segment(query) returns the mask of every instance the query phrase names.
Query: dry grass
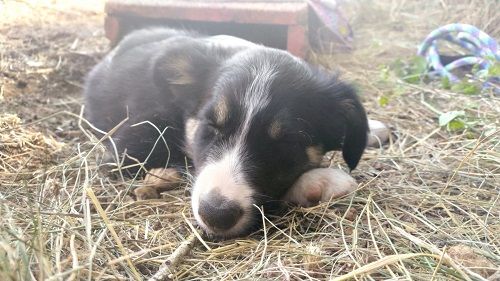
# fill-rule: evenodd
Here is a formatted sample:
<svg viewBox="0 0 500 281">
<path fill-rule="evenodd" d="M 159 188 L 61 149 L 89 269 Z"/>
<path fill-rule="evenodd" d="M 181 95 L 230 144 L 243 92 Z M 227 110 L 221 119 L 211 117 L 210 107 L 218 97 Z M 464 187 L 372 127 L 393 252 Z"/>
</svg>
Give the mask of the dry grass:
<svg viewBox="0 0 500 281">
<path fill-rule="evenodd" d="M 315 57 L 320 63 L 341 69 L 345 77 L 359 83 L 370 117 L 389 123 L 395 132 L 390 144 L 380 149 L 369 149 L 354 174 L 360 185 L 359 190 L 352 196 L 311 208 L 293 208 L 284 216 L 263 220 L 264 229 L 248 237 L 225 241 L 197 243 L 189 254 L 173 269 L 173 280 L 225 280 L 232 279 L 263 280 L 381 280 L 484 280 L 499 280 L 500 256 L 500 143 L 499 134 L 500 98 L 490 93 L 474 96 L 467 96 L 428 85 L 408 85 L 391 76 L 382 79 L 382 66 L 415 53 L 417 45 L 432 28 L 456 19 L 479 26 L 496 38 L 500 37 L 500 25 L 495 14 L 500 8 L 499 1 L 426 1 L 425 5 L 415 0 L 373 1 L 359 0 L 350 9 L 357 38 L 355 52 Z M 43 280 L 144 279 L 152 276 L 177 248 L 193 234 L 193 220 L 189 204 L 189 186 L 165 193 L 163 199 L 144 202 L 134 202 L 128 194 L 141 182 L 124 179 L 111 179 L 97 170 L 102 149 L 97 140 L 89 135 L 78 116 L 81 77 L 71 71 L 77 64 L 86 70 L 98 58 L 105 45 L 100 33 L 91 32 L 87 35 L 63 40 L 56 39 L 48 48 L 28 53 L 26 46 L 13 42 L 19 40 L 36 47 L 37 40 L 23 40 L 35 26 L 42 26 L 49 35 L 55 33 L 51 27 L 60 24 L 76 34 L 82 34 L 81 26 L 94 31 L 101 29 L 101 14 L 87 10 L 67 12 L 67 4 L 57 2 L 6 2 L 7 8 L 23 6 L 28 16 L 3 22 L 0 31 L 17 30 L 4 36 L 0 79 L 5 108 L 0 117 L 0 280 Z M 450 132 L 438 126 L 439 111 L 464 110 L 471 125 L 466 131 Z M 32 72 L 43 68 L 29 63 L 34 57 L 43 62 L 50 73 Z M 379 105 L 378 98 L 389 95 L 389 102 L 384 108 Z M 72 52 L 84 53 L 86 60 L 74 60 Z M 27 124 L 19 124 L 18 118 L 4 113 L 19 113 Z M 29 82 L 27 89 L 15 84 L 20 80 Z M 41 107 L 38 102 L 46 98 L 53 100 Z M 56 69 L 58 59 L 55 53 L 62 58 L 61 69 Z M 46 88 L 67 93 L 44 93 Z M 31 94 L 38 98 L 26 99 Z"/>
</svg>

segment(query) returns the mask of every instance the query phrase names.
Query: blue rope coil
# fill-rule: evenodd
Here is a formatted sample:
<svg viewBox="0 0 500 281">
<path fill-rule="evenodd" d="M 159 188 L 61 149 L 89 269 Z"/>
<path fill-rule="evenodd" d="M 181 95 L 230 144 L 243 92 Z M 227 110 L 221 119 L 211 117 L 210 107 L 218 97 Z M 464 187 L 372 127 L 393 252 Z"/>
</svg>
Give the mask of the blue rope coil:
<svg viewBox="0 0 500 281">
<path fill-rule="evenodd" d="M 455 83 L 461 81 L 458 77 L 451 73 L 452 70 L 466 66 L 476 65 L 479 69 L 479 73 L 487 71 L 491 67 L 493 63 L 500 61 L 500 50 L 496 41 L 486 33 L 471 25 L 454 23 L 446 25 L 431 32 L 424 41 L 419 48 L 417 54 L 424 57 L 428 64 L 434 69 L 429 74 L 448 78 L 450 82 Z M 458 45 L 471 54 L 456 60 L 444 66 L 441 61 L 438 48 L 438 40 L 444 40 Z M 499 81 L 500 77 L 493 77 L 492 80 Z"/>
</svg>

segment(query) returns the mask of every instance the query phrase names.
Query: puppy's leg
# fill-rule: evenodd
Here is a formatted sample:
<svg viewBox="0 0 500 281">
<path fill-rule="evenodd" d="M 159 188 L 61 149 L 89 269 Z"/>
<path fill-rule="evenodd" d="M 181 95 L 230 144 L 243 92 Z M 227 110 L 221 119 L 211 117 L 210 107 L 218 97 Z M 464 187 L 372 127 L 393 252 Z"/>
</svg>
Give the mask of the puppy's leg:
<svg viewBox="0 0 500 281">
<path fill-rule="evenodd" d="M 161 192 L 174 189 L 180 186 L 182 182 L 182 177 L 177 169 L 171 168 L 156 168 L 150 170 L 146 176 L 142 185 L 134 190 L 137 200 L 141 200 L 154 199 L 160 198 L 160 194 Z"/>
<path fill-rule="evenodd" d="M 326 202 L 330 200 L 347 194 L 353 191 L 357 188 L 357 183 L 351 176 L 339 169 L 323 168 L 317 168 L 304 173 L 295 183 L 286 194 L 283 199 L 292 203 L 294 203 L 304 207 L 308 207 L 316 205 L 320 202 Z"/>
</svg>

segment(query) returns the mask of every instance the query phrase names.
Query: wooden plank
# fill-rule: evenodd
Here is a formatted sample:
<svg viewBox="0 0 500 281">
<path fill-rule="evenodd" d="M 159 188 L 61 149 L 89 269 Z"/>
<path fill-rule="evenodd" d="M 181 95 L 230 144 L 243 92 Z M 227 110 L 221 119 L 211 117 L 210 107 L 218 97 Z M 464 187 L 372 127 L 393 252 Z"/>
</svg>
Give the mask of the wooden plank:
<svg viewBox="0 0 500 281">
<path fill-rule="evenodd" d="M 109 15 L 108 14 L 105 18 L 104 26 L 105 30 L 105 35 L 110 41 L 112 46 L 113 46 L 118 42 L 120 33 L 120 25 L 119 18 Z"/>
<path fill-rule="evenodd" d="M 288 27 L 287 38 L 287 50 L 294 55 L 304 58 L 306 56 L 308 48 L 309 48 L 308 44 L 307 29 L 304 25 L 292 25 Z"/>
<path fill-rule="evenodd" d="M 108 14 L 117 16 L 128 15 L 132 15 L 147 18 L 153 18 L 179 20 L 246 23 L 272 24 L 283 25 L 307 25 L 307 3 L 303 1 L 291 2 L 210 2 L 185 1 L 123 0 L 110 0 L 106 2 L 105 10 Z"/>
</svg>

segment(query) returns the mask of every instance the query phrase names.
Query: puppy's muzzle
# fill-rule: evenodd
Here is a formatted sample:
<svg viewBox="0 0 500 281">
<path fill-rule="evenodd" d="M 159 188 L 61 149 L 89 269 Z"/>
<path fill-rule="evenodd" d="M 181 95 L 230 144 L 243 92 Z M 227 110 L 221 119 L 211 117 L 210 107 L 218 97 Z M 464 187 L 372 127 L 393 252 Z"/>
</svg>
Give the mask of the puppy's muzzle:
<svg viewBox="0 0 500 281">
<path fill-rule="evenodd" d="M 223 196 L 217 191 L 213 190 L 201 199 L 200 198 L 198 213 L 201 218 L 206 225 L 216 231 L 219 230 L 225 231 L 230 229 L 238 223 L 242 216 L 244 211 L 242 207 L 238 203 Z"/>
</svg>

